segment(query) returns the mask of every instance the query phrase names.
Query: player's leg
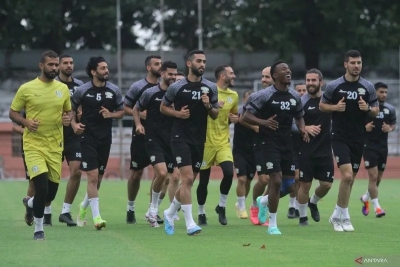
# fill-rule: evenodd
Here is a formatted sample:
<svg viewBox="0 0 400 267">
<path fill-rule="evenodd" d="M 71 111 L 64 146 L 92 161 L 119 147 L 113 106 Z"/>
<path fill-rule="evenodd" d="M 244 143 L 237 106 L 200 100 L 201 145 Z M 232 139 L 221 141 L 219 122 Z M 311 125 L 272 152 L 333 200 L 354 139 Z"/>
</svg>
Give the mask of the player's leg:
<svg viewBox="0 0 400 267">
<path fill-rule="evenodd" d="M 34 221 L 35 225 L 34 238 L 36 240 L 45 240 L 43 225 L 44 221 L 44 213 L 46 198 L 48 190 L 48 168 L 46 163 L 46 159 L 45 152 L 39 151 L 25 151 L 26 162 L 30 177 L 34 184 L 35 190 L 35 194 L 33 198 L 25 197 L 23 200 L 24 206 L 25 204 L 27 214 L 33 213 Z"/>
<path fill-rule="evenodd" d="M 310 158 L 306 156 L 302 156 L 304 157 L 299 157 L 299 189 L 298 193 L 299 211 L 299 226 L 307 226 L 308 224 L 307 209 L 307 205 L 309 201 L 309 193 L 314 175 L 313 170 L 311 164 Z"/>
<path fill-rule="evenodd" d="M 173 200 L 176 192 L 179 186 L 180 174 L 179 169 L 175 167 L 174 168 L 172 174 L 169 173 L 168 175 L 169 179 L 168 189 L 168 193 L 170 201 L 171 204 Z M 178 215 L 179 208 L 178 210 L 174 216 L 174 220 L 178 220 L 180 219 Z M 174 166 L 174 164 L 171 165 Z"/>
<path fill-rule="evenodd" d="M 247 219 L 248 217 L 246 210 L 245 202 L 248 192 L 249 186 L 246 189 L 246 185 L 249 185 L 247 175 L 247 166 L 246 162 L 244 158 L 240 153 L 234 151 L 233 155 L 236 174 L 238 181 L 236 189 L 237 201 L 235 204 L 236 214 L 238 218 L 243 219 Z"/>
<path fill-rule="evenodd" d="M 292 192 L 290 194 L 289 203 L 289 207 L 287 217 L 290 219 L 299 218 L 299 203 L 297 199 L 298 192 L 299 188 L 299 164 L 298 155 L 294 153 L 295 176 L 294 174 L 295 183 L 294 183 Z"/>
<path fill-rule="evenodd" d="M 76 143 L 73 147 L 75 149 L 65 149 L 65 157 L 69 166 L 70 177 L 67 183 L 65 195 L 61 213 L 59 217 L 59 222 L 68 224 L 66 226 L 76 226 L 76 222 L 73 221 L 70 210 L 73 202 L 79 189 L 81 178 L 81 169 L 80 171 L 81 156 L 80 143 Z"/>
<path fill-rule="evenodd" d="M 29 174 L 26 163 L 24 153 L 22 153 L 22 157 L 25 171 L 26 179 L 27 181 L 28 179 L 28 187 L 26 197 L 27 195 L 26 199 L 32 198 L 33 197 L 35 193 L 33 180 L 31 180 Z M 29 226 L 33 225 L 34 221 L 33 212 L 32 210 L 26 210 L 25 217 L 25 221 L 28 226 Z M 24 207 L 25 205 L 23 201 Z"/>
<path fill-rule="evenodd" d="M 208 185 L 210 177 L 211 169 L 214 164 L 217 149 L 208 145 L 204 150 L 204 157 L 202 161 L 199 178 L 199 183 L 196 192 L 197 196 L 198 208 L 198 224 L 201 226 L 207 226 L 207 219 L 205 209 L 205 205 L 208 193 Z"/>
<path fill-rule="evenodd" d="M 218 204 L 215 209 L 216 212 L 219 216 L 219 221 L 221 225 L 227 225 L 226 210 L 226 206 L 227 198 L 233 182 L 234 168 L 232 151 L 229 143 L 217 150 L 216 156 L 216 160 L 217 164 L 221 167 L 223 173 L 223 177 L 220 184 L 220 199 Z"/>
<path fill-rule="evenodd" d="M 333 182 L 333 176 L 334 170 L 333 161 L 331 157 L 325 157 L 323 158 L 316 158 L 311 160 L 312 169 L 314 174 L 315 179 L 319 180 L 319 186 L 316 188 L 314 193 L 308 202 L 308 206 L 310 210 L 311 216 L 315 222 L 320 222 L 320 215 L 317 204 L 319 200 L 326 196 L 327 193 L 329 192 Z"/>
<path fill-rule="evenodd" d="M 56 152 L 46 153 L 46 159 L 48 170 L 48 192 L 46 198 L 46 206 L 44 212 L 44 225 L 52 226 L 51 217 L 51 208 L 50 203 L 55 199 L 58 189 L 61 177 L 62 161 L 62 153 Z"/>
</svg>

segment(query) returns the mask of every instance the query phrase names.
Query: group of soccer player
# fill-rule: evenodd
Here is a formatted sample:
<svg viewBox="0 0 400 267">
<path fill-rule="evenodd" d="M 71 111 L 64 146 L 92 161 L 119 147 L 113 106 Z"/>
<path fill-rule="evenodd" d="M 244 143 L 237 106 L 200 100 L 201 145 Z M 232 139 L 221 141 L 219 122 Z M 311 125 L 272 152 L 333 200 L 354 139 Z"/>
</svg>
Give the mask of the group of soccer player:
<svg viewBox="0 0 400 267">
<path fill-rule="evenodd" d="M 250 219 L 253 224 L 268 226 L 267 234 L 281 234 L 277 224 L 277 210 L 280 198 L 290 194 L 288 218 L 299 218 L 299 225 L 308 226 L 307 206 L 314 221 L 321 221 L 317 204 L 329 191 L 333 182 L 333 153 L 341 173 L 338 202 L 329 220 L 335 231 L 354 231 L 348 209 L 351 189 L 363 156 L 370 180 L 367 192 L 361 197 L 363 214 L 368 215 L 370 197 L 377 217 L 386 215 L 378 201 L 378 187 L 386 165 L 388 132 L 395 130 L 396 118 L 395 109 L 385 102 L 388 88 L 383 82 L 375 85 L 360 77 L 362 65 L 360 53 L 353 49 L 345 54 L 345 75 L 327 84 L 325 91 L 321 91 L 323 76 L 319 70 L 311 69 L 306 73 L 305 84 L 300 84 L 291 89 L 291 70 L 285 62 L 279 61 L 261 71 L 263 89 L 256 92 L 249 90 L 243 93 L 243 106 L 239 111 L 239 96 L 233 89 L 236 75 L 229 65 L 220 65 L 215 70 L 216 84 L 203 77 L 207 58 L 202 50 L 193 50 L 186 55 L 187 76 L 178 72 L 176 63 L 169 61 L 163 62 L 160 56 L 150 56 L 145 59 L 146 77 L 132 84 L 124 99 L 119 88 L 108 81 L 109 71 L 105 58 L 91 57 L 85 70 L 91 81 L 84 83 L 72 76 L 74 66 L 72 56 L 59 55 L 52 51 L 43 52 L 40 63 L 41 76 L 20 87 L 11 105 L 10 118 L 15 124 L 15 131 L 23 134 L 23 153 L 29 187 L 23 202 L 26 208 L 25 220 L 28 225 L 35 225 L 34 240 L 45 240 L 43 225 L 51 225 L 51 203 L 55 198 L 60 180 L 62 161 L 66 159 L 70 169 L 70 176 L 59 221 L 70 226 L 85 227 L 87 209 L 90 204 L 95 229 L 101 230 L 108 223 L 100 216 L 99 191 L 110 153 L 112 121 L 127 115 L 132 116 L 134 121 L 131 145 L 131 175 L 128 181 L 128 199 L 126 219 L 127 224 L 136 224 L 135 203 L 144 169 L 151 164 L 155 170 L 150 189 L 150 203 L 145 218 L 152 228 L 164 223 L 165 232 L 169 235 L 175 234 L 174 221 L 179 220 L 178 211 L 182 210 L 188 235 L 197 235 L 207 223 L 205 208 L 212 165 L 218 165 L 222 170 L 219 201 L 215 208 L 220 224 L 227 225 L 226 205 L 235 170 L 238 180 L 237 189 L 236 215 L 243 220 L 248 218 L 245 202 L 250 190 L 251 182 L 257 171 L 258 179 L 253 188 Z M 72 219 L 70 209 L 79 188 L 82 170 L 87 173 L 87 192 L 79 207 L 77 222 Z M 198 222 L 193 221 L 191 187 L 200 172 L 197 190 Z M 170 206 L 163 213 L 163 219 L 159 215 L 159 207 L 168 190 Z M 320 181 L 310 199 L 309 194 L 313 178 Z M 231 148 L 229 126 L 234 123 L 233 147 Z"/>
</svg>

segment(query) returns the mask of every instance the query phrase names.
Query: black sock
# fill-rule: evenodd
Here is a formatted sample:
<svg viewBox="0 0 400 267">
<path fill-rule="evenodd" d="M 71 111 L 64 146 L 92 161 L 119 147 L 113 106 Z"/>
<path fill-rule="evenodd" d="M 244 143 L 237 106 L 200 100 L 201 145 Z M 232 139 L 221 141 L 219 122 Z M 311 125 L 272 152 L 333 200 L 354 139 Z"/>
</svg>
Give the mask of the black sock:
<svg viewBox="0 0 400 267">
<path fill-rule="evenodd" d="M 234 165 L 233 167 L 233 162 L 226 161 L 219 164 L 223 172 L 223 178 L 220 184 L 220 193 L 223 195 L 228 195 L 233 181 L 233 171 Z"/>
<path fill-rule="evenodd" d="M 205 170 L 201 170 L 200 173 L 199 183 L 197 189 L 197 199 L 198 205 L 204 205 L 206 201 L 208 193 L 208 189 L 207 189 L 210 177 L 211 169 L 207 169 Z"/>
<path fill-rule="evenodd" d="M 39 175 L 33 178 L 32 178 L 34 185 L 35 189 L 35 193 L 33 201 L 33 209 L 34 217 L 37 218 L 43 218 L 46 199 L 47 194 L 48 190 L 48 177 L 47 173 L 43 173 Z"/>
</svg>

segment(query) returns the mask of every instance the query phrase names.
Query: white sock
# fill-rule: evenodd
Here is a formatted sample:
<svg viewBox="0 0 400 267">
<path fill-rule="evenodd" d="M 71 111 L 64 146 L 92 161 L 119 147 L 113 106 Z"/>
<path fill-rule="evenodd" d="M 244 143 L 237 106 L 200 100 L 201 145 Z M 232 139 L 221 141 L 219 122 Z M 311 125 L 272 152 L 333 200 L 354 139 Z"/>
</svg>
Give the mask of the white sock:
<svg viewBox="0 0 400 267">
<path fill-rule="evenodd" d="M 350 219 L 350 215 L 349 214 L 348 208 L 342 208 L 342 219 Z"/>
<path fill-rule="evenodd" d="M 159 207 L 162 202 L 164 200 L 161 198 L 160 197 L 158 201 L 158 205 Z"/>
<path fill-rule="evenodd" d="M 375 211 L 377 208 L 381 208 L 378 201 L 378 198 L 374 198 L 376 199 L 372 199 L 372 202 L 374 206 Z"/>
<path fill-rule="evenodd" d="M 81 206 L 84 210 L 85 208 L 86 210 L 89 205 L 89 201 L 87 193 L 86 192 L 83 202 L 82 201 Z"/>
<path fill-rule="evenodd" d="M 310 200 L 310 203 L 317 204 L 317 203 L 321 198 L 315 195 L 317 194 L 314 193 Z"/>
<path fill-rule="evenodd" d="M 43 222 L 44 218 L 42 217 L 43 218 L 38 218 L 34 217 L 35 227 L 35 232 L 41 231 L 45 231 L 43 229 Z"/>
<path fill-rule="evenodd" d="M 242 197 L 237 197 L 238 206 L 240 210 L 244 210 L 246 209 L 245 206 L 245 198 L 244 196 Z"/>
<path fill-rule="evenodd" d="M 262 204 L 260 205 L 267 206 L 268 204 L 268 195 L 264 196 L 263 196 L 260 202 Z"/>
<path fill-rule="evenodd" d="M 135 209 L 135 201 L 129 201 L 128 199 L 127 210 L 128 211 L 134 211 Z"/>
<path fill-rule="evenodd" d="M 299 204 L 297 200 L 297 199 L 296 197 L 295 205 L 295 209 L 298 210 L 299 210 Z"/>
<path fill-rule="evenodd" d="M 307 206 L 309 205 L 305 204 L 299 204 L 299 210 L 300 218 L 306 217 L 307 215 Z"/>
<path fill-rule="evenodd" d="M 45 206 L 44 213 L 45 214 L 51 214 L 52 212 L 51 205 L 49 206 Z"/>
<path fill-rule="evenodd" d="M 92 215 L 93 219 L 94 219 L 99 216 L 100 216 L 99 207 L 99 198 L 91 198 L 90 200 L 89 198 L 90 207 L 91 205 Z"/>
<path fill-rule="evenodd" d="M 226 205 L 228 195 L 226 195 L 220 194 L 219 206 L 221 207 L 225 207 Z"/>
<path fill-rule="evenodd" d="M 201 214 L 205 214 L 205 205 L 198 205 L 198 214 L 200 215 Z"/>
<path fill-rule="evenodd" d="M 158 193 L 152 190 L 152 196 L 151 203 L 150 207 L 151 207 L 158 210 L 158 205 L 161 192 L 158 192 Z"/>
<path fill-rule="evenodd" d="M 28 203 L 28 207 L 33 208 L 33 201 L 34 197 L 32 197 L 28 200 L 27 205 Z"/>
<path fill-rule="evenodd" d="M 254 201 L 254 199 L 251 206 L 253 207 L 257 207 L 257 201 Z"/>
<path fill-rule="evenodd" d="M 71 204 L 65 203 L 64 201 L 61 214 L 70 213 L 70 210 Z"/>
<path fill-rule="evenodd" d="M 337 205 L 336 204 L 334 211 L 332 215 L 332 218 L 340 218 L 342 213 L 342 208 Z"/>
<path fill-rule="evenodd" d="M 192 204 L 188 204 L 186 205 L 182 205 L 181 208 L 182 212 L 183 212 L 186 224 L 186 228 L 189 229 L 190 229 L 196 226 L 196 225 L 193 219 L 192 212 Z"/>
<path fill-rule="evenodd" d="M 268 228 L 277 227 L 277 213 L 269 213 L 269 224 Z"/>
<path fill-rule="evenodd" d="M 173 201 L 171 202 L 170 206 L 166 211 L 167 216 L 168 216 L 172 219 L 174 215 L 181 206 L 181 203 L 174 197 Z"/>
<path fill-rule="evenodd" d="M 291 198 L 290 196 L 289 201 L 289 208 L 295 208 L 295 206 L 296 198 Z"/>
<path fill-rule="evenodd" d="M 369 199 L 370 197 L 368 189 L 365 194 L 362 196 L 362 200 L 365 202 L 367 202 Z"/>
</svg>

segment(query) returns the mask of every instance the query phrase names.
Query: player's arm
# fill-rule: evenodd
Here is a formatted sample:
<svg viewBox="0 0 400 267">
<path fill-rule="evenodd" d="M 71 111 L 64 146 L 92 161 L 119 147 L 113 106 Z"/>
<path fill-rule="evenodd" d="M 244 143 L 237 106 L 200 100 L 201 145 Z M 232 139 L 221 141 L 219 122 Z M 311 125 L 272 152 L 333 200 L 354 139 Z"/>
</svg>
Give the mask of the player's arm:
<svg viewBox="0 0 400 267">
<path fill-rule="evenodd" d="M 250 129 L 258 133 L 259 131 L 259 126 L 255 125 L 251 125 L 247 123 L 243 120 L 243 116 L 246 110 L 246 108 L 247 107 L 243 106 L 242 112 L 238 114 L 239 122 L 241 124 L 245 127 Z"/>
<path fill-rule="evenodd" d="M 210 98 L 207 94 L 203 94 L 202 97 L 203 104 L 204 104 L 208 112 L 208 114 L 214 121 L 218 116 L 220 107 L 218 103 L 218 90 L 216 84 L 211 87 L 211 96 Z"/>
<path fill-rule="evenodd" d="M 165 94 L 160 105 L 160 112 L 166 116 L 174 117 L 178 118 L 185 119 L 189 118 L 190 114 L 190 110 L 189 110 L 187 105 L 183 107 L 179 111 L 172 108 L 174 104 L 176 97 L 177 94 L 180 88 L 180 87 L 176 85 L 176 83 L 170 85 Z"/>
<path fill-rule="evenodd" d="M 22 135 L 24 132 L 24 128 L 18 125 L 14 124 L 13 123 L 12 130 L 14 132 Z"/>
<path fill-rule="evenodd" d="M 12 102 L 9 112 L 9 118 L 15 123 L 19 125 L 21 125 L 25 127 L 28 127 L 28 120 L 20 113 L 24 108 L 26 104 L 26 100 L 25 96 L 23 92 L 24 88 L 20 87 L 17 92 Z"/>
<path fill-rule="evenodd" d="M 237 93 L 235 95 L 234 105 L 231 110 L 229 116 L 229 122 L 234 124 L 239 123 L 239 116 L 238 112 L 239 110 L 238 103 L 239 105 L 239 99 Z"/>
<path fill-rule="evenodd" d="M 137 102 L 133 109 L 133 118 L 135 123 L 136 129 L 136 133 L 141 134 L 145 134 L 145 130 L 141 122 L 141 118 L 140 113 L 144 112 L 147 110 L 147 106 L 151 97 L 151 94 L 149 90 L 145 91 Z"/>
<path fill-rule="evenodd" d="M 116 88 L 119 90 L 116 90 L 115 107 L 114 111 L 110 113 L 110 118 L 115 119 L 122 119 L 125 113 L 124 104 L 122 97 L 122 95 L 119 89 L 120 88 Z"/>
<path fill-rule="evenodd" d="M 323 112 L 330 113 L 340 111 L 339 103 L 341 103 L 340 100 L 338 104 L 334 105 L 332 102 L 333 95 L 335 88 L 331 83 L 328 83 L 324 92 L 321 98 L 321 100 L 319 104 L 319 109 Z M 345 105 L 344 100 L 344 99 L 341 100 Z"/>
<path fill-rule="evenodd" d="M 383 132 L 391 132 L 395 130 L 396 128 L 396 111 L 394 107 L 390 106 L 388 107 L 390 114 L 389 120 L 387 125 L 385 122 L 383 122 L 382 129 Z"/>
<path fill-rule="evenodd" d="M 246 110 L 243 115 L 242 118 L 243 122 L 244 122 L 250 125 L 264 126 L 266 124 L 266 120 L 258 118 L 257 116 L 260 112 L 260 111 L 265 104 L 266 102 L 265 100 L 260 93 L 256 93 L 253 97 L 249 97 L 249 99 L 247 103 Z"/>
<path fill-rule="evenodd" d="M 62 118 L 62 122 L 64 126 L 70 126 L 72 118 L 72 109 L 71 100 L 69 92 L 69 90 L 65 84 L 64 96 L 65 95 L 64 103 L 63 108 L 64 113 L 63 114 Z"/>
<path fill-rule="evenodd" d="M 368 112 L 366 113 L 371 117 L 375 118 L 379 113 L 379 104 L 375 88 L 372 84 L 373 83 L 369 83 L 366 85 L 366 89 L 369 93 L 369 98 L 366 102 L 365 100 L 364 103 L 367 102 L 366 104 L 366 108 L 361 110 Z M 360 102 L 359 101 L 360 110 L 361 108 Z"/>
<path fill-rule="evenodd" d="M 78 87 L 71 98 L 71 121 L 71 125 L 75 133 L 78 134 L 78 135 L 83 133 L 85 126 L 85 125 L 77 121 L 77 111 L 78 109 L 82 104 L 83 91 L 82 87 Z"/>
</svg>

